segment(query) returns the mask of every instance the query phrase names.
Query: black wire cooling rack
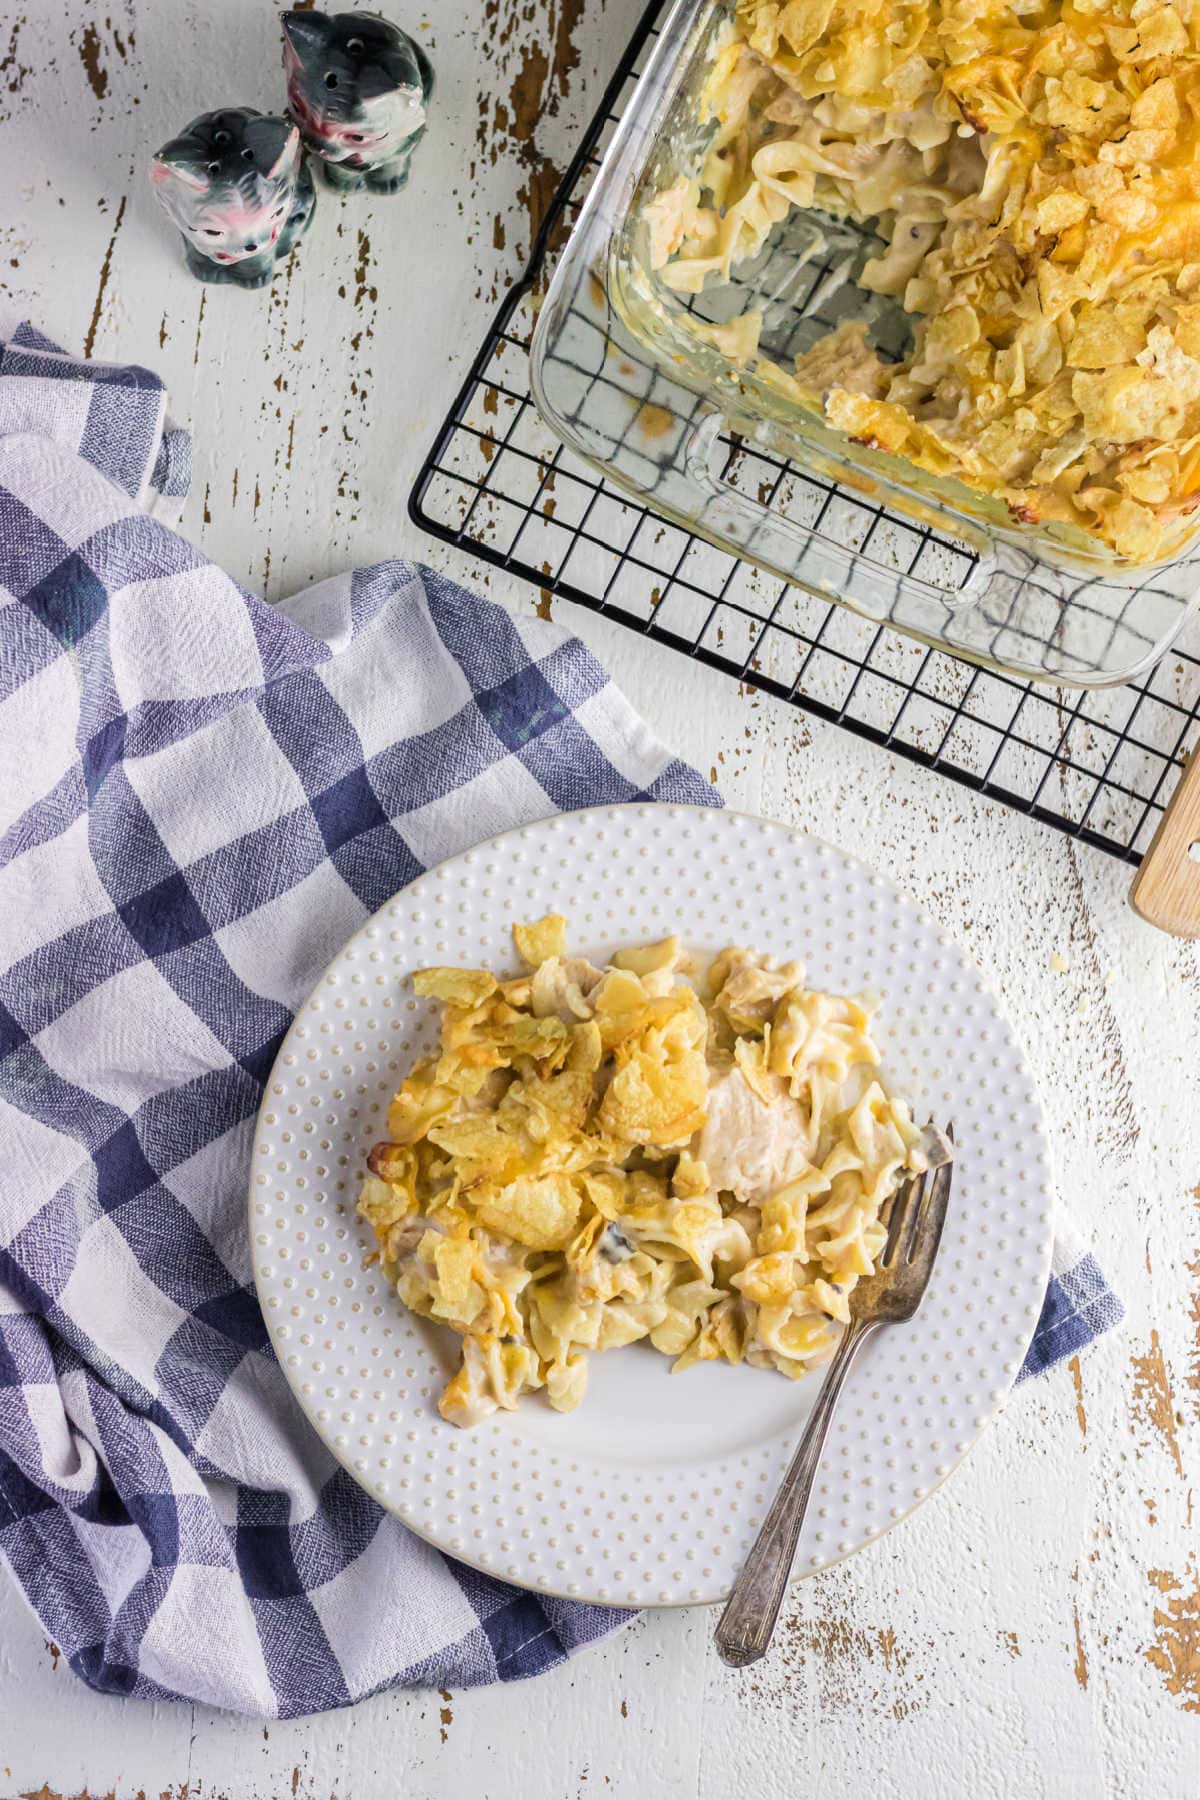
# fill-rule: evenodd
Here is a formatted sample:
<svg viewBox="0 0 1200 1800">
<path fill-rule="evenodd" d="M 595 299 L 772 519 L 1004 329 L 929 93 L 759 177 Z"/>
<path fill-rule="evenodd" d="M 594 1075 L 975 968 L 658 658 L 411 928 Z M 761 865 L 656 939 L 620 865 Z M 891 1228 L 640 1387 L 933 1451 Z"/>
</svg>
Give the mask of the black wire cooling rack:
<svg viewBox="0 0 1200 1800">
<path fill-rule="evenodd" d="M 1124 860 L 1137 864 L 1157 828 L 1190 751 L 1200 742 L 1200 632 L 1194 623 L 1148 676 L 1120 688 L 1081 689 L 1020 682 L 924 646 L 718 550 L 607 483 L 551 435 L 530 396 L 529 353 L 536 305 L 655 37 L 662 0 L 651 1 L 546 215 L 523 276 L 505 298 L 419 473 L 408 507 L 421 528 L 557 595 L 609 618 Z M 775 497 L 791 475 L 789 466 L 733 443 L 728 473 Z M 914 536 L 910 523 L 872 507 L 871 543 Z M 826 509 L 861 509 L 860 498 L 830 486 L 815 501 Z M 796 472 L 806 491 L 821 486 Z"/>
</svg>

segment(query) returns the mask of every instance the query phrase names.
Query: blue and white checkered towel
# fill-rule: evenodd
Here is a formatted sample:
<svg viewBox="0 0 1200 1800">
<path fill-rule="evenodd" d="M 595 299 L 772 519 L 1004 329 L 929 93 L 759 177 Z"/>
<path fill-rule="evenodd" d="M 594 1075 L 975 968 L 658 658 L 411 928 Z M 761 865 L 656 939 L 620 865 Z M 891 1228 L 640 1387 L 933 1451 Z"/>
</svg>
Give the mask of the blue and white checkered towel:
<svg viewBox="0 0 1200 1800">
<path fill-rule="evenodd" d="M 426 570 L 393 561 L 322 583 L 276 609 L 243 590 L 149 514 L 186 488 L 187 438 L 165 425 L 161 384 L 144 370 L 80 365 L 25 329 L 0 349 L 0 1126 L 0 1550 L 42 1624 L 86 1683 L 112 1693 L 199 1699 L 259 1716 L 309 1714 L 397 1684 L 459 1685 L 536 1674 L 628 1616 L 525 1594 L 453 1563 L 381 1513 L 313 1439 L 271 1356 L 251 1282 L 245 1218 L 248 1152 L 261 1086 L 292 1016 L 328 960 L 370 914 L 423 868 L 495 832 L 561 809 L 647 796 L 714 804 L 710 785 L 660 749 L 582 646 L 548 623 L 517 621 Z M 1059 1259 L 1028 1370 L 1075 1350 L 1120 1315 L 1090 1256 Z"/>
</svg>

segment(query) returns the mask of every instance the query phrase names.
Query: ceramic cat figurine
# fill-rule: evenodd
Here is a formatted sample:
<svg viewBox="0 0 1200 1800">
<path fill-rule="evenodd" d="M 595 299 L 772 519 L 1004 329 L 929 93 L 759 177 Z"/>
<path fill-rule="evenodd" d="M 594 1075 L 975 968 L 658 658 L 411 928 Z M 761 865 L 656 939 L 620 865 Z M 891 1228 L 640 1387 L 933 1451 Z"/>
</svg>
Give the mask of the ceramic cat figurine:
<svg viewBox="0 0 1200 1800">
<path fill-rule="evenodd" d="M 251 108 L 230 108 L 199 115 L 181 134 L 163 146 L 152 161 L 150 173 L 157 198 L 182 233 L 189 270 L 201 280 L 259 287 L 269 284 L 280 260 L 287 256 L 310 223 L 315 205 L 315 189 L 296 127 L 285 117 L 261 114 Z"/>
<path fill-rule="evenodd" d="M 425 128 L 427 108 L 433 86 L 433 69 L 424 52 L 406 33 L 378 15 L 362 12 L 328 15 L 317 11 L 295 10 L 281 14 L 289 112 L 301 130 L 306 147 L 319 159 L 326 179 L 333 188 L 388 193 L 399 191 L 407 181 L 411 155 Z"/>
</svg>

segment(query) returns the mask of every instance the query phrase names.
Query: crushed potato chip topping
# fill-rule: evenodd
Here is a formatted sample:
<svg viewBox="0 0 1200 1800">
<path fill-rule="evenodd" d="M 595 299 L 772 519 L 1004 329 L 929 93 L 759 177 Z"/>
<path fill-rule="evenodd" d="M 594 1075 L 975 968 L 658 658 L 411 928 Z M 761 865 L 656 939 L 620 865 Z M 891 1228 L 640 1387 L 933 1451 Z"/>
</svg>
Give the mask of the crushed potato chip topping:
<svg viewBox="0 0 1200 1800">
<path fill-rule="evenodd" d="M 698 333 L 870 451 L 885 451 L 1000 502 L 1014 521 L 1045 525 L 1070 547 L 1103 546 L 1134 566 L 1175 556 L 1200 526 L 1200 23 L 1200 0 L 740 0 L 700 101 L 717 126 L 702 169 L 658 194 L 646 209 L 650 264 L 675 291 L 696 294 L 713 271 L 727 279 L 794 207 L 814 207 L 875 225 L 887 249 L 864 266 L 861 286 L 896 298 L 915 321 L 912 352 L 895 364 L 878 358 L 861 323 L 845 323 L 786 368 L 758 354 L 759 312 Z"/>
<path fill-rule="evenodd" d="M 388 1108 L 389 1139 L 372 1149 L 358 1208 L 374 1229 L 383 1267 L 406 1305 L 461 1334 L 463 1363 L 438 1403 L 446 1420 L 468 1426 L 540 1388 L 559 1411 L 576 1407 L 585 1392 L 588 1352 L 647 1339 L 680 1369 L 702 1360 L 744 1361 L 796 1377 L 829 1354 L 856 1280 L 871 1272 L 886 1235 L 880 1212 L 907 1172 L 925 1166 L 922 1139 L 905 1104 L 884 1091 L 866 1002 L 806 989 L 802 967 L 733 947 L 720 952 L 697 985 L 678 937 L 619 951 L 604 970 L 567 953 L 565 920 L 554 915 L 512 930 L 526 973 L 508 980 L 481 969 L 431 968 L 415 973 L 414 990 L 443 1004 L 438 1053 L 418 1061 Z"/>
</svg>

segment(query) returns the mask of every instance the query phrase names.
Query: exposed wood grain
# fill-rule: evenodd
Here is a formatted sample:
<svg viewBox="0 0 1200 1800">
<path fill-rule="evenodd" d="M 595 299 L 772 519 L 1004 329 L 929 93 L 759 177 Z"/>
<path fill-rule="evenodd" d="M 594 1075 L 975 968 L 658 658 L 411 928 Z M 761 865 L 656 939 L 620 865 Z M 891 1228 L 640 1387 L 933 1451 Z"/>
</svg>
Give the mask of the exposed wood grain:
<svg viewBox="0 0 1200 1800">
<path fill-rule="evenodd" d="M 1088 1684 L 1088 1665 L 1082 1639 L 1078 1607 L 1076 1604 L 1073 1609 L 1074 1638 L 1075 1648 L 1074 1672 L 1076 1681 L 1081 1689 L 1086 1691 Z"/>
<path fill-rule="evenodd" d="M 108 77 L 101 61 L 101 49 L 99 36 L 94 24 L 88 23 L 84 28 L 79 41 L 79 52 L 90 87 L 98 100 L 103 100 L 107 91 Z"/>
<path fill-rule="evenodd" d="M 1176 1474 L 1182 1479 L 1184 1472 L 1178 1432 L 1178 1417 L 1171 1383 L 1166 1366 L 1158 1329 L 1151 1330 L 1149 1347 L 1143 1355 L 1133 1356 L 1131 1364 L 1134 1377 L 1132 1416 L 1136 1428 L 1154 1433 L 1167 1451 Z"/>
<path fill-rule="evenodd" d="M 83 345 L 83 355 L 90 357 L 93 352 L 104 300 L 111 272 L 113 252 L 124 218 L 128 198 L 123 195 L 120 201 L 112 232 L 102 261 L 93 310 Z"/>
<path fill-rule="evenodd" d="M 1074 1385 L 1076 1404 L 1076 1414 L 1081 1436 L 1086 1437 L 1087 1421 L 1083 1395 L 1082 1374 L 1079 1354 L 1070 1358 L 1068 1364 Z"/>
<path fill-rule="evenodd" d="M 1164 1598 L 1154 1608 L 1155 1642 L 1146 1651 L 1147 1661 L 1162 1674 L 1168 1691 L 1179 1699 L 1187 1712 L 1200 1713 L 1200 1579 L 1194 1556 L 1183 1579 L 1157 1568 L 1149 1572 L 1150 1585 Z"/>
</svg>

